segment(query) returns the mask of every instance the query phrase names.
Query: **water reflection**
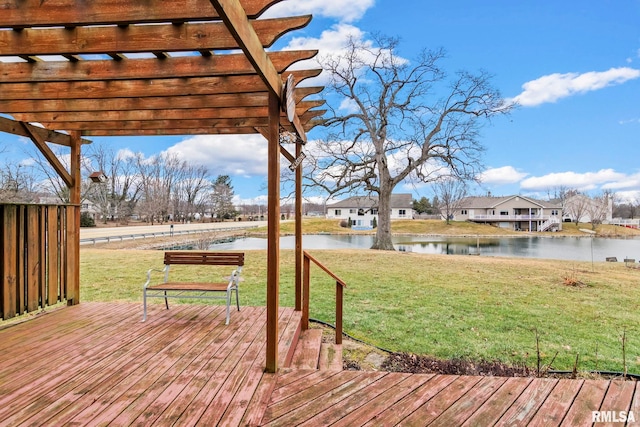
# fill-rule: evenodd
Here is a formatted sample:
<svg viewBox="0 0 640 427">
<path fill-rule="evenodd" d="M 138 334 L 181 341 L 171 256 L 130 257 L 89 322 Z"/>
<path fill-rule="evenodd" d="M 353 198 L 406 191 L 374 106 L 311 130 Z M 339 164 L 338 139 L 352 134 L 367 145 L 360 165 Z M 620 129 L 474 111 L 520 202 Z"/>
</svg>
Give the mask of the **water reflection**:
<svg viewBox="0 0 640 427">
<path fill-rule="evenodd" d="M 640 259 L 640 239 L 613 239 L 582 237 L 528 237 L 498 238 L 406 236 L 397 236 L 393 238 L 395 248 L 399 251 L 433 254 L 442 254 L 522 257 L 591 261 L 604 261 L 606 257 L 617 257 L 618 261 L 628 258 Z M 373 242 L 373 235 L 304 235 L 302 246 L 306 249 L 369 249 Z M 240 238 L 233 241 L 212 245 L 211 250 L 237 250 L 266 249 L 266 238 Z M 291 249 L 295 248 L 295 238 L 291 236 L 281 237 L 280 248 Z"/>
</svg>

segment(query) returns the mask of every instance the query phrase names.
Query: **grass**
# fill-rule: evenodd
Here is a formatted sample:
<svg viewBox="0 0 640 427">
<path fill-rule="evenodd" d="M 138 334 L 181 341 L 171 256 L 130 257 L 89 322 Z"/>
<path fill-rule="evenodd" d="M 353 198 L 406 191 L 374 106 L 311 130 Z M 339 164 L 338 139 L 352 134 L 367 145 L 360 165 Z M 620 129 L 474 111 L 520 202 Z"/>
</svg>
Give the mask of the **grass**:
<svg viewBox="0 0 640 427">
<path fill-rule="evenodd" d="M 535 330 L 539 333 L 542 364 L 548 364 L 557 352 L 553 368 L 571 370 L 579 353 L 579 370 L 604 370 L 623 371 L 622 334 L 626 333 L 626 358 L 629 372 L 640 374 L 640 270 L 625 267 L 623 263 L 596 263 L 593 269 L 591 263 L 547 260 L 419 254 L 362 250 L 316 250 L 312 254 L 348 284 L 345 294 L 344 325 L 346 332 L 359 339 L 394 351 L 411 352 L 444 358 L 461 357 L 537 365 Z M 141 288 L 148 267 L 162 266 L 162 252 L 81 248 L 81 301 L 141 301 Z M 266 305 L 266 251 L 246 251 L 245 280 L 241 285 L 241 305 Z M 333 323 L 335 282 L 319 269 L 311 267 L 311 317 Z M 293 306 L 294 251 L 281 251 L 281 305 Z M 173 271 L 185 280 L 202 279 L 212 268 L 184 267 Z M 211 276 L 214 281 L 230 272 L 219 269 Z"/>
</svg>

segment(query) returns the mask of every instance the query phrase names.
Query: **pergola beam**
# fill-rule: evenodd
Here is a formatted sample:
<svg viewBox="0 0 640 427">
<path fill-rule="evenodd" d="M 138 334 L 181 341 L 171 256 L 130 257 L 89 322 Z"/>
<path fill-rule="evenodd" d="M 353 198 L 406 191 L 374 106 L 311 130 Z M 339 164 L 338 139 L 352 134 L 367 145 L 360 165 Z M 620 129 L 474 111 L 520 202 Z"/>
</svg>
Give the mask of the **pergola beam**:
<svg viewBox="0 0 640 427">
<path fill-rule="evenodd" d="M 39 132 L 35 131 L 36 127 L 32 126 L 27 123 L 21 122 L 23 128 L 33 142 L 46 159 L 69 188 L 73 188 L 75 184 L 75 181 L 70 173 L 69 173 L 46 143 Z M 70 145 L 73 149 L 77 144 L 75 140 L 73 140 Z"/>
<path fill-rule="evenodd" d="M 11 83 L 22 83 L 49 82 L 53 81 L 74 82 L 110 80 L 127 80 L 172 78 L 211 77 L 249 75 L 255 74 L 253 67 L 243 54 L 229 54 L 205 57 L 201 56 L 174 57 L 166 58 L 161 61 L 154 59 L 143 59 L 115 61 L 111 60 L 101 60 L 81 61 L 73 63 L 68 61 L 43 61 L 28 63 L 0 63 L 0 78 L 4 84 Z M 281 51 L 268 53 L 269 57 L 279 73 L 283 73 L 288 68 L 296 62 L 312 58 L 318 53 L 312 49 L 302 51 Z"/>
<path fill-rule="evenodd" d="M 173 119 L 157 120 L 153 119 L 143 120 L 97 120 L 93 121 L 41 122 L 45 127 L 55 129 L 80 130 L 84 131 L 97 130 L 106 130 L 110 129 L 119 130 L 144 130 L 170 128 L 188 129 L 191 128 L 204 128 L 209 127 L 213 129 L 217 127 L 224 128 L 245 128 L 264 127 L 267 123 L 268 117 L 247 117 L 243 118 L 201 119 Z M 325 110 L 311 110 L 302 115 L 303 121 L 310 121 L 314 118 L 323 114 Z M 280 125 L 290 125 L 285 117 L 280 117 Z"/>
<path fill-rule="evenodd" d="M 115 111 L 103 110 L 97 115 L 95 111 L 83 112 L 79 111 L 69 112 L 43 112 L 37 113 L 37 119 L 42 123 L 73 122 L 131 121 L 166 120 L 213 119 L 256 118 L 268 116 L 268 108 L 263 106 L 255 107 L 220 107 L 210 108 L 169 109 L 161 110 L 137 110 Z M 317 106 L 317 102 L 311 101 L 304 101 L 296 105 L 297 114 L 302 115 L 311 109 Z M 30 113 L 13 114 L 16 119 L 23 121 L 32 121 Z"/>
<path fill-rule="evenodd" d="M 94 99 L 132 97 L 196 95 L 242 93 L 258 92 L 264 90 L 264 84 L 259 76 L 252 75 L 242 76 L 179 78 L 113 81 L 82 82 L 78 84 L 71 82 L 10 83 L 0 83 L 0 91 L 3 100 L 36 99 L 60 99 L 89 98 Z M 317 76 L 321 70 L 302 70 L 289 73 L 295 75 L 297 81 Z M 289 72 L 285 72 L 282 75 L 285 79 Z"/>
<path fill-rule="evenodd" d="M 0 31 L 0 55 L 5 56 L 69 55 L 104 54 L 114 53 L 125 54 L 145 52 L 166 52 L 237 49 L 238 45 L 222 22 L 188 23 L 181 25 L 150 25 L 91 27 L 31 29 L 25 29 L 21 31 Z M 311 21 L 311 15 L 254 21 L 251 28 L 255 28 L 257 42 L 261 46 L 270 46 L 280 37 L 288 32 L 305 27 Z"/>
<path fill-rule="evenodd" d="M 71 138 L 69 135 L 35 126 L 28 123 L 24 123 L 9 119 L 4 117 L 0 117 L 0 132 L 4 132 L 19 136 L 30 138 L 34 135 L 40 140 L 68 147 L 71 147 Z M 88 144 L 92 142 L 89 140 L 83 139 L 81 144 Z"/>
<path fill-rule="evenodd" d="M 50 26 L 74 26 L 110 24 L 125 25 L 138 23 L 167 22 L 207 21 L 219 19 L 218 15 L 211 5 L 209 0 L 188 0 L 184 1 L 164 0 L 146 0 L 142 1 L 120 0 L 93 0 L 79 2 L 75 0 L 58 0 L 54 1 L 32 0 L 3 0 L 0 4 L 0 27 L 15 28 Z M 249 18 L 254 19 L 259 17 L 266 9 L 283 0 L 240 0 L 239 2 Z"/>
<path fill-rule="evenodd" d="M 145 97 L 107 98 L 97 102 L 92 99 L 65 99 L 43 100 L 7 100 L 0 98 L 0 111 L 11 113 L 61 112 L 102 111 L 157 110 L 163 110 L 171 108 L 215 108 L 219 106 L 252 107 L 264 106 L 268 98 L 268 92 L 252 92 L 248 93 L 234 93 L 211 95 L 186 95 L 166 97 Z M 296 89 L 296 103 L 300 102 L 306 97 L 320 92 L 323 87 L 305 87 Z M 324 100 L 308 101 L 313 102 L 318 106 L 324 104 Z"/>
</svg>

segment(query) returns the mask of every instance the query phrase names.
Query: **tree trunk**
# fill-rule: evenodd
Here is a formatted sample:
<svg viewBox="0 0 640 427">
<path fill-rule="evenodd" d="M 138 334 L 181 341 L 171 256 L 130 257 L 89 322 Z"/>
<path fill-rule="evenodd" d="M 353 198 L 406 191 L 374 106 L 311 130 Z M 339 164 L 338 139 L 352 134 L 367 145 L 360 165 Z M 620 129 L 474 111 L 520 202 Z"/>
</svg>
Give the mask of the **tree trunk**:
<svg viewBox="0 0 640 427">
<path fill-rule="evenodd" d="M 391 191 L 381 191 L 379 195 L 378 206 L 378 225 L 375 238 L 371 249 L 384 250 L 395 250 L 392 242 L 391 233 L 391 212 L 390 201 Z"/>
</svg>

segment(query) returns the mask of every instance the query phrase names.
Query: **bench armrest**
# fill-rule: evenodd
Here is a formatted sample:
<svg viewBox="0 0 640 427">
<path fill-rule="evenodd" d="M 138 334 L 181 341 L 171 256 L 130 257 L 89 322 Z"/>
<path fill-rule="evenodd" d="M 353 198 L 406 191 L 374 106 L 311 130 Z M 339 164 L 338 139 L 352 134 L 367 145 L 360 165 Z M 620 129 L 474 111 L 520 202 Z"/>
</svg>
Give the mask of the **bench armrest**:
<svg viewBox="0 0 640 427">
<path fill-rule="evenodd" d="M 150 284 L 153 272 L 164 273 L 165 275 L 165 282 L 166 280 L 166 275 L 168 271 L 169 266 L 167 265 L 162 269 L 152 268 L 147 271 L 146 277 L 147 277 L 146 281 L 143 286 L 143 289 L 146 289 L 149 284 Z"/>
<path fill-rule="evenodd" d="M 237 289 L 239 284 L 241 271 L 242 271 L 242 266 L 239 266 L 235 269 L 234 269 L 228 279 L 229 279 L 228 286 L 228 290 L 234 287 Z"/>
</svg>

